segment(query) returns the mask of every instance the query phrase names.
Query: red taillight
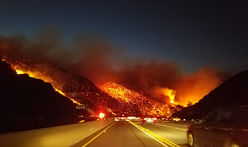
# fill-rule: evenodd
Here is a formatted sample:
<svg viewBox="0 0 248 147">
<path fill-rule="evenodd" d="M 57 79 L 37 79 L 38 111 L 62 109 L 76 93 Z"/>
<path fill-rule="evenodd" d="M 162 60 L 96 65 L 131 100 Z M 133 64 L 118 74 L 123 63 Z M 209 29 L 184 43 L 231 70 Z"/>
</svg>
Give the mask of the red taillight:
<svg viewBox="0 0 248 147">
<path fill-rule="evenodd" d="M 102 119 L 105 117 L 105 114 L 101 112 L 99 114 L 99 118 Z"/>
<path fill-rule="evenodd" d="M 190 127 L 190 125 L 187 125 L 186 130 L 187 131 L 189 131 Z"/>
</svg>

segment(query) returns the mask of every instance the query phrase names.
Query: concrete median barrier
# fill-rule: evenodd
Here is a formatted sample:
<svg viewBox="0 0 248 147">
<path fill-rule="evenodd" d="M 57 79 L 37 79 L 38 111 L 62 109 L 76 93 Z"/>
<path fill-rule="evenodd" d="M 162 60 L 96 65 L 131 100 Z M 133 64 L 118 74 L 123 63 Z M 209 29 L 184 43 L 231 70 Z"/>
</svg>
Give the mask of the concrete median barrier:
<svg viewBox="0 0 248 147">
<path fill-rule="evenodd" d="M 82 123 L 67 125 L 55 127 L 45 128 L 26 131 L 16 132 L 12 133 L 0 134 L 0 146 L 3 147 L 68 147 L 87 137 L 101 129 L 107 126 L 113 122 L 113 120 L 97 120 L 99 121 L 94 121 Z"/>
</svg>

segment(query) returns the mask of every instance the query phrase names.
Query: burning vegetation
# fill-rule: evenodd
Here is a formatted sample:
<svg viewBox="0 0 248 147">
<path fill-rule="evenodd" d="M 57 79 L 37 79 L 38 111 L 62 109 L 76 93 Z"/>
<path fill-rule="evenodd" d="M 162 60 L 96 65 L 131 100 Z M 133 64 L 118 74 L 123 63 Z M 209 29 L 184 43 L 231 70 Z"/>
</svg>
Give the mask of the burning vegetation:
<svg viewBox="0 0 248 147">
<path fill-rule="evenodd" d="M 0 54 L 3 60 L 10 64 L 17 74 L 26 74 L 30 77 L 43 80 L 43 81 L 51 84 L 56 91 L 65 96 L 75 103 L 79 105 L 86 103 L 111 108 L 111 110 L 132 111 L 137 108 L 143 115 L 147 114 L 162 115 L 166 116 L 171 113 L 170 107 L 175 107 L 179 105 L 185 106 L 196 103 L 205 95 L 207 94 L 221 83 L 222 79 L 219 72 L 211 68 L 202 68 L 195 72 L 187 75 L 183 74 L 176 63 L 165 61 L 133 61 L 129 59 L 121 62 L 117 60 L 125 58 L 113 51 L 113 47 L 104 41 L 100 40 L 88 39 L 75 41 L 67 46 L 59 44 L 61 37 L 51 30 L 47 31 L 42 31 L 34 39 L 30 39 L 23 37 L 0 37 Z M 76 73 L 81 76 L 75 76 L 74 73 Z M 121 63 L 117 65 L 113 63 Z M 61 68 L 64 70 L 57 70 Z"/>
<path fill-rule="evenodd" d="M 74 103 L 78 105 L 82 105 L 81 103 L 74 99 L 68 96 L 61 90 L 60 86 L 57 86 L 56 82 L 50 77 L 47 75 L 43 73 L 38 71 L 39 70 L 30 70 L 27 68 L 24 67 L 28 65 L 20 64 L 21 65 L 16 64 L 13 64 L 9 62 L 4 58 L 3 57 L 2 61 L 6 61 L 11 65 L 12 69 L 16 71 L 17 74 L 27 74 L 29 77 L 42 80 L 47 83 L 50 83 L 54 89 L 56 91 L 62 95 L 68 98 Z"/>
<path fill-rule="evenodd" d="M 144 115 L 152 115 L 165 116 L 169 115 L 166 113 L 169 112 L 169 108 L 167 104 L 165 103 L 158 102 L 154 100 L 152 100 L 142 95 L 119 84 L 112 82 L 108 82 L 100 86 L 101 89 L 108 94 L 119 101 L 121 103 L 130 103 L 138 106 L 139 109 L 143 116 Z"/>
<path fill-rule="evenodd" d="M 101 90 L 102 90 L 110 96 L 112 97 L 122 104 L 125 108 L 121 111 L 125 110 L 127 114 L 131 113 L 133 105 L 138 107 L 138 111 L 143 115 L 149 115 L 166 116 L 170 115 L 170 111 L 169 107 L 170 106 L 165 103 L 158 102 L 142 95 L 119 84 L 112 82 L 107 82 L 104 84 L 99 86 Z M 33 68 L 29 69 L 28 65 L 22 64 L 24 63 L 15 64 L 8 62 L 6 58 L 1 59 L 6 62 L 6 61 L 11 64 L 12 69 L 16 71 L 17 74 L 27 74 L 29 77 L 42 80 L 45 82 L 50 83 L 54 89 L 56 91 L 62 95 L 69 98 L 72 102 L 78 105 L 83 105 L 79 102 L 81 101 L 69 96 L 69 94 L 64 94 L 68 92 L 63 92 L 63 85 L 59 85 L 60 81 L 55 81 L 52 76 L 46 75 L 46 72 L 39 71 L 42 69 L 35 69 L 34 67 L 38 68 L 36 67 L 38 66 L 33 66 Z M 107 105 L 103 103 L 99 103 L 100 105 L 107 106 Z M 61 81 L 65 80 L 66 79 L 61 79 Z M 96 98 L 97 97 L 92 97 L 92 99 Z"/>
<path fill-rule="evenodd" d="M 154 90 L 154 93 L 156 93 L 156 95 L 160 95 L 161 97 L 165 97 L 165 100 L 163 100 L 167 102 L 168 103 L 173 104 L 177 104 L 179 103 L 175 101 L 176 91 L 172 89 L 166 88 L 159 88 L 161 87 L 157 88 Z"/>
</svg>

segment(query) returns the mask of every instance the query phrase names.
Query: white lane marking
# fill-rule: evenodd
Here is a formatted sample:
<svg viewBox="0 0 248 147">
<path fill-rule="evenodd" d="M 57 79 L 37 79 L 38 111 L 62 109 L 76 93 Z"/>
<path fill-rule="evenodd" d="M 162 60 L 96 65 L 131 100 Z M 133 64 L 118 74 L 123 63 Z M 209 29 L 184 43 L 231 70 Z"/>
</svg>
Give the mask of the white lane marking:
<svg viewBox="0 0 248 147">
<path fill-rule="evenodd" d="M 99 133 L 88 141 L 88 142 L 83 145 L 82 147 L 86 147 L 87 146 L 100 136 L 101 134 L 105 133 L 108 129 L 114 125 L 116 124 L 114 123 L 113 123 Z"/>
</svg>

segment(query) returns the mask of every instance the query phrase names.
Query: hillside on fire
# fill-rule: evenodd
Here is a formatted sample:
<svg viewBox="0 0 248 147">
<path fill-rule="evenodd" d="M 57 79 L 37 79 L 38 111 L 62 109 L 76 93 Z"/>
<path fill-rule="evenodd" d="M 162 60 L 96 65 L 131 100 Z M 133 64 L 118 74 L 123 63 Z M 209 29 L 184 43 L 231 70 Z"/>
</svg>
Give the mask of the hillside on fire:
<svg viewBox="0 0 248 147">
<path fill-rule="evenodd" d="M 69 99 L 54 91 L 51 85 L 40 80 L 31 78 L 26 75 L 17 75 L 11 68 L 7 63 L 0 61 L 0 93 L 1 97 L 0 108 L 0 132 L 20 130 L 51 126 L 68 123 L 70 123 L 76 120 L 76 116 L 75 105 Z"/>
<path fill-rule="evenodd" d="M 227 106 L 241 106 L 248 105 L 248 70 L 245 70 L 235 75 L 228 79 L 219 86 L 204 97 L 197 103 L 194 105 L 190 107 L 185 108 L 178 112 L 173 115 L 175 117 L 185 118 L 189 119 L 194 118 L 201 118 L 207 114 L 209 112 L 214 109 L 218 107 Z"/>
</svg>

